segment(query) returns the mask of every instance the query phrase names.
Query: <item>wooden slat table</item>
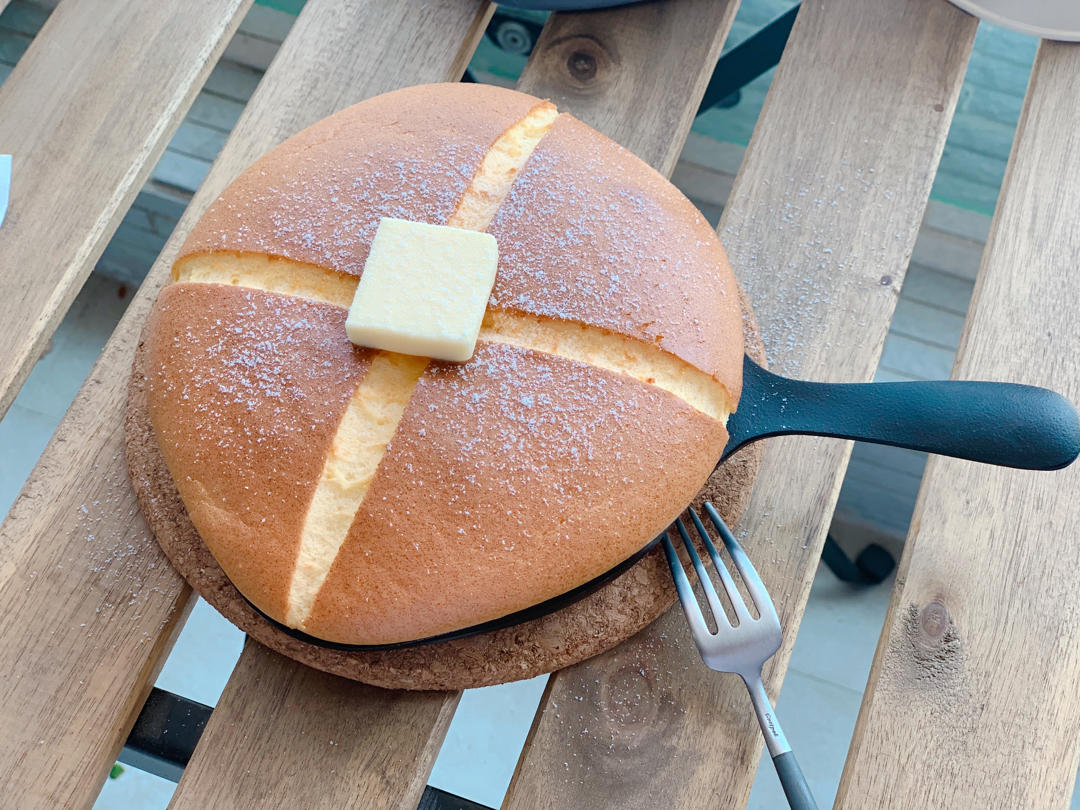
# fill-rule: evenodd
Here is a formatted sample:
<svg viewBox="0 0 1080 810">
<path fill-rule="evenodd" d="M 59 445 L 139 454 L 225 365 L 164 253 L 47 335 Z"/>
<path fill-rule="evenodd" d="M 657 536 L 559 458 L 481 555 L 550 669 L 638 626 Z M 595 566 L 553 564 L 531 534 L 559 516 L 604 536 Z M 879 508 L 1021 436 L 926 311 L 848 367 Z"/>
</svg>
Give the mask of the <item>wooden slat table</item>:
<svg viewBox="0 0 1080 810">
<path fill-rule="evenodd" d="M 975 30 L 974 19 L 937 0 L 903 3 L 833 0 L 825 4 L 807 4 L 800 12 L 718 229 L 754 306 L 771 363 L 787 374 L 815 379 L 866 380 L 872 378 L 947 131 Z M 741 682 L 702 668 L 681 614 L 675 610 L 635 639 L 604 656 L 553 676 L 510 793 L 509 807 L 565 807 L 578 795 L 627 807 L 686 806 L 742 806 L 748 797 L 762 743 Z M 765 673 L 771 695 L 778 691 L 839 488 L 850 444 L 801 438 L 770 440 L 743 525 L 747 547 L 781 612 L 786 642 Z"/>
<path fill-rule="evenodd" d="M 426 4 L 309 0 L 213 167 L 0 530 L 0 769 L 6 806 L 90 806 L 190 605 L 190 591 L 165 562 L 135 507 L 122 460 L 122 403 L 133 343 L 182 238 L 212 199 L 248 162 L 294 132 L 342 106 L 400 85 L 459 78 L 491 12 L 481 0 L 449 0 Z M 1080 591 L 1074 575 L 1080 514 L 1070 498 L 1077 473 L 1019 473 L 936 459 L 930 465 L 838 801 L 849 807 L 1048 806 L 1066 801 L 1080 753 Z M 754 305 L 774 366 L 807 379 L 860 380 L 873 374 L 951 119 L 977 22 L 941 0 L 826 0 L 801 10 L 719 228 Z M 4 314 L 18 318 L 0 373 L 1 411 L 56 323 L 247 4 L 238 0 L 195 11 L 147 7 L 126 24 L 159 27 L 168 47 L 136 43 L 140 68 L 111 79 L 112 97 L 100 89 L 111 63 L 102 53 L 83 54 L 65 26 L 86 25 L 103 38 L 86 0 L 65 0 L 0 93 L 0 111 L 25 110 L 33 76 L 49 74 L 61 43 L 91 76 L 33 117 L 54 151 L 92 139 L 108 115 L 123 115 L 132 138 L 108 148 L 104 168 L 86 159 L 36 164 L 38 184 L 66 182 L 76 190 L 34 206 L 35 190 L 17 186 L 0 245 L 22 246 L 17 264 L 0 263 L 0 291 L 17 282 L 26 292 L 18 308 L 0 295 Z M 553 675 L 506 799 L 507 808 L 745 805 L 760 753 L 761 740 L 738 682 L 704 670 L 675 611 L 616 651 Z M 457 702 L 457 694 L 394 693 L 340 681 L 248 644 L 176 792 L 176 807 L 289 806 L 415 807 Z M 1055 44 L 1041 48 L 956 374 L 1018 379 L 1080 395 L 1080 334 L 1072 321 L 1066 275 L 1080 260 L 1075 179 L 1080 173 L 1080 48 Z M 670 174 L 733 17 L 737 1 L 681 0 L 549 20 L 519 86 L 547 95 Z M 767 671 L 771 693 L 780 687 L 849 452 L 844 442 L 772 439 L 741 532 L 782 613 L 786 643 Z M 58 210 L 67 212 L 66 236 L 45 254 L 28 248 L 46 238 Z"/>
<path fill-rule="evenodd" d="M 0 770 L 13 776 L 6 793 L 17 806 L 67 807 L 91 804 L 130 728 L 189 605 L 190 589 L 170 568 L 138 513 L 123 462 L 123 405 L 132 353 L 144 319 L 180 241 L 200 213 L 248 163 L 286 137 L 358 98 L 394 88 L 404 70 L 403 54 L 415 48 L 419 70 L 430 59 L 444 62 L 446 75 L 460 75 L 481 33 L 489 8 L 478 0 L 449 3 L 421 18 L 394 1 L 373 4 L 360 16 L 345 1 L 309 3 L 252 99 L 230 142 L 236 144 L 220 157 L 152 273 L 131 305 L 0 530 L 0 659 L 2 666 L 0 725 L 6 731 L 0 752 Z M 358 37 L 379 35 L 388 49 L 357 47 Z M 438 78 L 441 74 L 413 73 L 415 80 Z"/>
<path fill-rule="evenodd" d="M 950 459 L 930 458 L 838 798 L 841 807 L 1063 807 L 1068 804 L 1080 755 L 1080 592 L 1077 562 L 1080 557 L 1080 467 L 1047 474 L 983 467 Z M 1080 46 L 1043 42 L 1038 53 L 953 375 L 962 378 L 1004 379 L 1052 387 L 1080 401 L 1080 327 L 1072 278 L 1080 259 L 1080 115 Z"/>
<path fill-rule="evenodd" d="M 196 0 L 177 5 L 156 0 L 103 4 L 98 0 L 69 0 L 56 9 L 0 90 L 0 152 L 14 155 L 11 202 L 0 236 L 0 389 L 0 411 L 3 415 L 142 185 L 240 21 L 251 0 Z"/>
</svg>

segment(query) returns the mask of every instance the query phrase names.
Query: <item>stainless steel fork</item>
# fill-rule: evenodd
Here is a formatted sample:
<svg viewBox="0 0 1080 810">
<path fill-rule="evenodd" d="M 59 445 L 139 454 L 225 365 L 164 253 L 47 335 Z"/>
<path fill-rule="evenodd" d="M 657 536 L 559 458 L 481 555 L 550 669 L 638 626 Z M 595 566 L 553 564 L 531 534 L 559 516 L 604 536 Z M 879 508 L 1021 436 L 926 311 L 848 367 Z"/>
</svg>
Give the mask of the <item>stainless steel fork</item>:
<svg viewBox="0 0 1080 810">
<path fill-rule="evenodd" d="M 662 539 L 682 607 L 689 623 L 693 639 L 705 663 L 714 670 L 739 674 L 747 687 L 767 746 L 790 806 L 794 810 L 816 810 L 817 806 L 769 700 L 762 681 L 762 666 L 780 647 L 782 636 L 778 615 L 762 581 L 743 550 L 712 505 L 706 502 L 703 509 L 722 539 L 757 610 L 758 618 L 752 616 L 700 518 L 692 509 L 688 511 L 697 532 L 714 564 L 737 618 L 737 624 L 731 624 L 709 575 L 681 518 L 675 524 L 696 571 L 717 628 L 715 634 L 710 631 L 686 573 L 667 532 Z"/>
</svg>

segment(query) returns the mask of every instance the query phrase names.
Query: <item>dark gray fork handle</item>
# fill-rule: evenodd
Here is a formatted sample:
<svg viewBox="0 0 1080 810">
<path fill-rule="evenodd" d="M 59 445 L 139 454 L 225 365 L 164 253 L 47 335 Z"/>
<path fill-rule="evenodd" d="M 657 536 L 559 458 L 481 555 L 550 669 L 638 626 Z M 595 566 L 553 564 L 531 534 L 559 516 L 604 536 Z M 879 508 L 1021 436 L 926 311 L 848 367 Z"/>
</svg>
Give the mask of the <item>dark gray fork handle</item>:
<svg viewBox="0 0 1080 810">
<path fill-rule="evenodd" d="M 1080 453 L 1080 420 L 1071 401 L 1045 388 L 1008 383 L 964 381 L 846 384 L 817 383 L 790 379 L 772 373 L 744 358 L 744 386 L 738 409 L 728 421 L 730 438 L 724 457 L 748 442 L 771 435 L 804 434 L 851 439 L 886 444 L 1004 466 L 1051 471 L 1069 465 Z"/>
<path fill-rule="evenodd" d="M 762 681 L 760 664 L 740 674 L 748 690 L 767 748 L 775 766 L 784 791 L 792 810 L 817 810 L 817 806 L 805 778 L 800 769 L 782 728 L 779 720 L 770 702 Z"/>
<path fill-rule="evenodd" d="M 789 805 L 792 810 L 817 810 L 817 805 L 811 793 L 808 785 L 792 751 L 775 755 L 772 759 Z"/>
</svg>

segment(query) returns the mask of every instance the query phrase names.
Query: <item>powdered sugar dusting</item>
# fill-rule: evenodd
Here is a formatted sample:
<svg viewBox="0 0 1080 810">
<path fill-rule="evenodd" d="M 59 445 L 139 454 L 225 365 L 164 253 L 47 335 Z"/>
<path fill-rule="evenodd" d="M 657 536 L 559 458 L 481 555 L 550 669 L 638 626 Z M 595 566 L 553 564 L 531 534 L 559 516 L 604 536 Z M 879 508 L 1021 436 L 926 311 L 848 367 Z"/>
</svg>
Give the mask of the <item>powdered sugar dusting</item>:
<svg viewBox="0 0 1080 810">
<path fill-rule="evenodd" d="M 275 255 L 360 276 L 377 224 L 383 216 L 433 224 L 445 224 L 494 141 L 512 124 L 527 113 L 534 101 L 525 95 L 461 85 L 445 85 L 434 91 L 429 88 L 410 88 L 376 97 L 333 115 L 289 139 L 246 170 L 205 213 L 181 251 L 181 256 L 200 252 L 224 250 Z M 460 115 L 461 105 L 469 105 L 470 115 Z"/>
<path fill-rule="evenodd" d="M 344 310 L 263 291 L 215 285 L 174 284 L 164 290 L 155 312 L 158 327 L 148 355 L 148 402 L 157 428 L 159 443 L 194 522 L 222 566 L 243 592 L 252 579 L 265 577 L 275 561 L 291 564 L 302 520 L 322 466 L 323 457 L 354 388 L 366 369 L 368 353 L 351 345 L 344 334 Z M 252 565 L 251 553 L 256 548 L 271 564 Z"/>
<path fill-rule="evenodd" d="M 129 621 L 140 624 L 136 644 L 153 643 L 170 620 L 174 608 L 163 610 L 154 602 L 170 604 L 179 594 L 179 584 L 139 515 L 121 458 L 116 454 L 108 462 L 96 458 L 87 470 L 90 478 L 77 486 L 75 494 L 80 499 L 74 515 L 74 542 L 57 546 L 66 552 L 51 572 L 27 571 L 27 591 L 40 580 L 47 582 L 55 577 L 78 578 L 78 589 L 95 595 L 86 600 L 71 600 L 68 604 L 79 612 L 69 619 L 89 638 L 102 631 L 99 624 L 115 619 L 114 611 L 125 610 Z M 150 613 L 143 621 L 144 608 Z"/>
<path fill-rule="evenodd" d="M 728 367 L 742 356 L 742 334 L 736 333 L 738 301 L 730 275 L 721 268 L 722 251 L 710 227 L 680 193 L 658 175 L 645 173 L 636 158 L 612 143 L 594 135 L 572 118 L 559 118 L 532 155 L 490 227 L 500 246 L 499 274 L 491 298 L 491 305 L 596 326 L 657 344 L 711 374 Z"/>
<path fill-rule="evenodd" d="M 202 232 L 202 250 L 239 250 L 277 255 L 359 276 L 381 217 L 389 217 L 436 224 L 446 222 L 484 152 L 481 146 L 445 140 L 431 145 L 439 156 L 435 159 L 410 153 L 401 143 L 388 143 L 341 150 L 340 144 L 323 143 L 290 157 L 283 171 L 271 172 L 257 164 L 235 189 L 215 203 L 206 217 L 214 226 Z"/>
<path fill-rule="evenodd" d="M 851 380 L 851 374 L 864 374 L 857 354 L 834 350 L 834 341 L 840 334 L 859 334 L 866 344 L 881 343 L 888 320 L 874 315 L 893 308 L 910 246 L 904 235 L 913 234 L 914 223 L 905 222 L 907 208 L 896 205 L 897 190 L 889 185 L 888 174 L 853 158 L 840 158 L 824 172 L 819 153 L 800 154 L 796 150 L 782 173 L 743 169 L 743 176 L 757 178 L 735 188 L 726 208 L 724 238 L 732 247 L 732 258 L 751 301 L 768 351 L 769 366 L 788 376 L 807 376 L 806 360 L 815 361 L 815 379 Z M 823 349 L 831 359 L 826 374 L 815 353 Z"/>
<path fill-rule="evenodd" d="M 421 379 L 321 596 L 336 592 L 334 605 L 357 623 L 400 624 L 404 638 L 418 629 L 430 635 L 433 614 L 450 630 L 510 612 L 563 592 L 611 567 L 638 549 L 647 535 L 669 517 L 672 489 L 692 492 L 707 475 L 723 437 L 719 424 L 661 390 L 585 364 L 507 344 L 481 343 L 470 364 L 432 364 Z"/>
<path fill-rule="evenodd" d="M 150 378 L 150 397 L 179 402 L 196 420 L 192 426 L 199 433 L 216 430 L 223 434 L 218 446 L 231 451 L 246 450 L 231 440 L 240 435 L 269 437 L 277 431 L 311 431 L 329 422 L 334 403 L 325 399 L 328 378 L 333 379 L 344 355 L 354 355 L 353 348 L 343 337 L 342 310 L 271 293 L 244 288 L 214 290 L 220 302 L 209 302 L 202 291 L 182 284 L 170 288 L 158 314 L 168 320 L 169 313 L 181 307 L 187 316 L 182 324 L 176 322 L 167 339 L 158 341 L 154 352 L 168 352 L 170 361 L 162 364 Z M 220 420 L 237 407 L 244 413 L 270 417 L 275 423 L 307 400 L 312 400 L 303 419 L 289 419 L 282 425 L 220 425 Z M 314 362 L 298 362 L 299 358 Z"/>
</svg>

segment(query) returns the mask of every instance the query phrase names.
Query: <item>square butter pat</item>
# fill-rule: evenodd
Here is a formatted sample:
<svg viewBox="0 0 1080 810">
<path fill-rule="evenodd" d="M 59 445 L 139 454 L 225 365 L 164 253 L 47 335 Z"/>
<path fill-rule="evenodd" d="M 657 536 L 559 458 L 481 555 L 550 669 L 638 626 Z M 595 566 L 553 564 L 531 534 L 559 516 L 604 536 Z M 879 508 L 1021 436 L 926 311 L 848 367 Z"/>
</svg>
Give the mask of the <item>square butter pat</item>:
<svg viewBox="0 0 1080 810">
<path fill-rule="evenodd" d="M 498 252 L 495 238 L 487 233 L 389 218 L 381 220 L 346 320 L 348 338 L 357 345 L 450 361 L 466 361 L 472 356 L 496 274 Z"/>
</svg>

